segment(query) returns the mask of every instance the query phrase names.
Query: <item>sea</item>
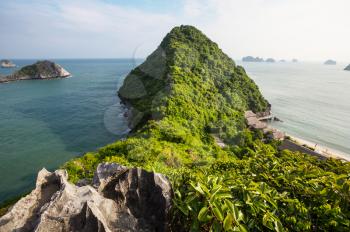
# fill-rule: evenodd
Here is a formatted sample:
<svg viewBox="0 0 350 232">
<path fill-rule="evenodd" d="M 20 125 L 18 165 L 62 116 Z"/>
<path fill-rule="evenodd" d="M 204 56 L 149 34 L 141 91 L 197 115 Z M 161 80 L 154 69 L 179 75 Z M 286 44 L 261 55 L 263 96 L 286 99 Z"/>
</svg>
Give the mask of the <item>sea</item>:
<svg viewBox="0 0 350 232">
<path fill-rule="evenodd" d="M 40 81 L 36 80 L 12 82 L 0 85 L 0 202 L 31 190 L 35 185 L 36 173 L 44 167 L 51 171 L 61 166 L 64 162 L 122 138 L 128 133 L 127 121 L 123 115 L 124 109 L 117 95 L 117 90 L 121 86 L 126 75 L 143 60 L 131 59 L 52 59 L 72 74 L 71 78 Z M 246 63 L 236 62 L 244 67 L 249 75 L 258 85 L 263 94 L 272 105 L 273 114 L 284 122 L 274 122 L 273 126 L 297 137 L 327 146 L 350 155 L 350 72 L 342 71 L 347 64 L 327 66 L 320 63 L 307 63 L 303 62 L 295 63 Z M 35 62 L 37 60 L 12 60 L 18 65 L 16 69 Z M 15 69 L 0 69 L 0 74 L 11 74 Z"/>
</svg>

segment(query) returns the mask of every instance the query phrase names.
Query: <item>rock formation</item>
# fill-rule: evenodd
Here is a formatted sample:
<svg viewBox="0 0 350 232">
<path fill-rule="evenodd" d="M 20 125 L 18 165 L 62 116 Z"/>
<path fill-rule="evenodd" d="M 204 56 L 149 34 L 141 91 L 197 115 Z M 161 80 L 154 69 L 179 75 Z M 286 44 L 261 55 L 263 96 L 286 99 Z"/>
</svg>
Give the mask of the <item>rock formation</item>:
<svg viewBox="0 0 350 232">
<path fill-rule="evenodd" d="M 4 68 L 12 68 L 17 66 L 12 62 L 9 60 L 1 60 L 0 63 L 1 67 Z"/>
<path fill-rule="evenodd" d="M 0 81 L 1 82 L 5 82 L 21 80 L 42 79 L 47 79 L 64 78 L 69 76 L 72 75 L 59 65 L 54 63 L 54 62 L 49 61 L 45 60 L 47 61 L 39 61 L 33 65 L 29 65 L 24 67 L 12 74 L 1 80 Z"/>
<path fill-rule="evenodd" d="M 94 186 L 88 185 L 79 187 L 67 181 L 67 173 L 63 170 L 58 170 L 52 173 L 44 169 L 39 172 L 35 189 L 28 195 L 16 203 L 0 220 L 0 231 L 17 231 L 21 232 L 30 231 L 46 232 L 51 231 L 119 231 L 168 231 L 168 214 L 171 206 L 172 194 L 171 184 L 166 177 L 160 174 L 145 171 L 138 168 L 129 168 L 113 163 L 101 163 L 97 168 L 93 181 Z"/>
<path fill-rule="evenodd" d="M 343 70 L 350 71 L 350 64 Z"/>
<path fill-rule="evenodd" d="M 251 56 L 245 56 L 247 57 L 243 57 L 242 60 L 244 62 L 264 62 L 264 59 L 259 57 L 255 57 L 255 58 Z"/>
<path fill-rule="evenodd" d="M 330 59 L 330 60 L 325 61 L 324 64 L 327 65 L 335 65 L 338 63 L 335 61 Z"/>
<path fill-rule="evenodd" d="M 268 58 L 268 60 L 267 58 L 265 62 L 272 63 L 274 63 L 276 61 L 272 58 Z"/>
</svg>

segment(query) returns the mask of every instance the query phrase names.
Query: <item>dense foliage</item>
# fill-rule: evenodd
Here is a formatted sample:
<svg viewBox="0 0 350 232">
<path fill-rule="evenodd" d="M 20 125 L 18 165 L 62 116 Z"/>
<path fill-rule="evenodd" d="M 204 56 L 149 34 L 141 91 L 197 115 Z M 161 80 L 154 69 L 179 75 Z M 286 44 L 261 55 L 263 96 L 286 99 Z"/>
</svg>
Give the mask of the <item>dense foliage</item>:
<svg viewBox="0 0 350 232">
<path fill-rule="evenodd" d="M 98 151 L 70 161 L 63 166 L 68 170 L 71 181 L 75 182 L 83 178 L 91 179 L 96 166 L 101 162 L 115 162 L 123 165 L 141 167 L 148 170 L 166 174 L 172 182 L 175 194 L 173 211 L 172 226 L 174 231 L 332 231 L 349 231 L 350 225 L 350 164 L 335 160 L 322 161 L 308 155 L 286 151 L 278 151 L 278 142 L 263 140 L 262 132 L 246 130 L 243 115 L 244 110 L 251 109 L 257 112 L 266 110 L 268 105 L 255 84 L 246 74 L 243 68 L 239 67 L 212 42 L 194 27 L 182 26 L 173 29 L 166 37 L 159 48 L 140 66 L 130 73 L 119 92 L 121 99 L 132 109 L 133 131 L 127 138 L 102 148 Z M 219 147 L 216 142 L 217 137 L 227 142 L 225 148 Z"/>
</svg>

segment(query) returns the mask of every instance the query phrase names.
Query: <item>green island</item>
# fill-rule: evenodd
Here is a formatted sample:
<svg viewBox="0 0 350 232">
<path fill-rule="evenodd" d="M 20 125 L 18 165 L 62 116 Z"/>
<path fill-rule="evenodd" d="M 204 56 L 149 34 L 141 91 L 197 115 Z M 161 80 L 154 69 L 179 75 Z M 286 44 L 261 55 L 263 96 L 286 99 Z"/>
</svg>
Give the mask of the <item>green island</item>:
<svg viewBox="0 0 350 232">
<path fill-rule="evenodd" d="M 71 182 L 75 183 L 83 179 L 91 180 L 99 163 L 106 162 L 113 162 L 129 167 L 140 167 L 146 170 L 166 175 L 171 182 L 174 193 L 170 222 L 172 231 L 349 231 L 350 223 L 350 163 L 334 159 L 321 160 L 306 154 L 279 149 L 279 141 L 267 138 L 261 131 L 248 129 L 244 115 L 245 111 L 264 112 L 270 109 L 270 104 L 265 100 L 256 84 L 248 76 L 243 68 L 237 65 L 213 42 L 200 31 L 191 26 L 179 26 L 168 33 L 156 51 L 149 56 L 144 63 L 131 71 L 118 92 L 119 97 L 127 107 L 131 130 L 127 138 L 101 148 L 96 152 L 91 152 L 65 163 L 62 167 L 67 170 Z"/>
</svg>

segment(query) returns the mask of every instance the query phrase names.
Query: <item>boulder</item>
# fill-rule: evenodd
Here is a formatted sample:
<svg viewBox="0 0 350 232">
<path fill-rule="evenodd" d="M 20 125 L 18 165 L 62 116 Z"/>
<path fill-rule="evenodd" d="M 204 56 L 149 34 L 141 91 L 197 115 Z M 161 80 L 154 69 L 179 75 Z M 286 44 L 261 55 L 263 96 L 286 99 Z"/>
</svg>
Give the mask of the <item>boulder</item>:
<svg viewBox="0 0 350 232">
<path fill-rule="evenodd" d="M 165 176 L 137 168 L 129 168 L 113 163 L 103 163 L 98 166 L 94 178 L 95 187 L 88 185 L 80 187 L 68 182 L 66 170 L 58 170 L 52 173 L 44 169 L 39 172 L 35 189 L 28 195 L 17 202 L 0 220 L 0 231 L 43 231 L 117 231 L 168 231 L 168 220 L 172 199 L 172 191 L 171 184 Z"/>
</svg>

